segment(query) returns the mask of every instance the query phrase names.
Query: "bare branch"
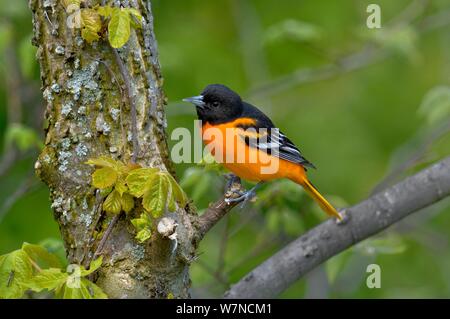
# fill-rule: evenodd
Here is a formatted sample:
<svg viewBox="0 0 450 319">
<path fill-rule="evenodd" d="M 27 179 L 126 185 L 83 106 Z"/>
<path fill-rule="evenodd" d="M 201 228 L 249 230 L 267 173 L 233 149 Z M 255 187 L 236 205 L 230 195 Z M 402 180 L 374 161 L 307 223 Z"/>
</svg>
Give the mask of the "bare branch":
<svg viewBox="0 0 450 319">
<path fill-rule="evenodd" d="M 197 225 L 199 236 L 201 238 L 220 220 L 234 207 L 239 203 L 237 202 L 233 202 L 228 204 L 225 200 L 227 195 L 225 195 L 214 203 L 210 205 L 203 215 L 202 214 L 198 220 Z"/>
<path fill-rule="evenodd" d="M 241 202 L 231 202 L 227 203 L 226 200 L 228 198 L 233 198 L 237 197 L 244 191 L 243 187 L 239 178 L 231 174 L 229 177 L 230 179 L 229 184 L 225 193 L 219 200 L 214 203 L 209 205 L 208 209 L 196 220 L 198 234 L 197 235 L 201 240 L 207 232 L 229 212 L 233 208 Z"/>
<path fill-rule="evenodd" d="M 317 266 L 345 249 L 379 232 L 405 217 L 450 195 L 450 156 L 422 171 L 350 208 L 346 209 L 344 222 L 339 224 L 334 219 L 330 219 L 314 228 L 291 243 L 271 257 L 248 274 L 236 284 L 225 294 L 225 298 L 268 298 L 276 296 Z"/>
</svg>

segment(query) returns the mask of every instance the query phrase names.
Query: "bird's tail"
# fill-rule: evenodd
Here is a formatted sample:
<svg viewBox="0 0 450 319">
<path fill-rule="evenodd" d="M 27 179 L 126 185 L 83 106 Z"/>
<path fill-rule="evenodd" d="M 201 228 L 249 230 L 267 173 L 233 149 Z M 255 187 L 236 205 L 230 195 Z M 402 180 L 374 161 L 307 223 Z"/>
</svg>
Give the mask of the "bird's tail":
<svg viewBox="0 0 450 319">
<path fill-rule="evenodd" d="M 305 177 L 300 181 L 298 181 L 298 182 L 304 189 L 314 200 L 328 215 L 333 216 L 340 220 L 342 220 L 343 219 L 340 213 L 324 198 L 309 180 Z"/>
</svg>

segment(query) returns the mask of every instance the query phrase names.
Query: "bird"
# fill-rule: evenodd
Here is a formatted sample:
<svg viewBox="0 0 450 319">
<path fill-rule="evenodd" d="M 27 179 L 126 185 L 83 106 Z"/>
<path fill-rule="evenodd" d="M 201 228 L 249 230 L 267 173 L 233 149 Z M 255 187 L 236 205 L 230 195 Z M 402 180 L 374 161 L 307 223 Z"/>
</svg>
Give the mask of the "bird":
<svg viewBox="0 0 450 319">
<path fill-rule="evenodd" d="M 342 221 L 342 216 L 325 198 L 309 180 L 306 173 L 308 168 L 316 168 L 313 164 L 304 157 L 300 151 L 290 139 L 277 128 L 269 117 L 256 107 L 242 100 L 239 94 L 222 84 L 209 84 L 199 95 L 183 99 L 184 102 L 188 102 L 195 105 L 198 118 L 201 124 L 201 132 L 203 141 L 207 146 L 214 158 L 226 168 L 241 179 L 256 182 L 256 185 L 236 198 L 229 198 L 226 202 L 246 202 L 254 197 L 258 188 L 267 181 L 286 178 L 302 186 L 305 191 L 321 208 L 327 214 Z M 278 165 L 273 165 L 276 169 L 266 169 L 272 161 Z"/>
</svg>

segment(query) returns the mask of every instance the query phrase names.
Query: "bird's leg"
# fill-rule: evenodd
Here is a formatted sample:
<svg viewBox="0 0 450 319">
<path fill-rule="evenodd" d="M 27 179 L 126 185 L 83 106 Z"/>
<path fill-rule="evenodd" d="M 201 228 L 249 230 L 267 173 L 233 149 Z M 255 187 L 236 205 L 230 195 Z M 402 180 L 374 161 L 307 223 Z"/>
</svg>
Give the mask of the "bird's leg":
<svg viewBox="0 0 450 319">
<path fill-rule="evenodd" d="M 229 203 L 238 202 L 242 202 L 241 207 L 245 206 L 245 204 L 256 196 L 256 190 L 263 184 L 262 180 L 255 185 L 255 186 L 238 197 L 232 198 L 226 198 L 225 200 L 229 205 Z"/>
<path fill-rule="evenodd" d="M 234 192 L 238 190 L 234 190 L 232 186 L 235 184 L 241 184 L 241 181 L 239 177 L 231 173 L 227 174 L 224 175 L 224 176 L 227 181 L 225 191 L 229 191 L 229 190 Z"/>
</svg>

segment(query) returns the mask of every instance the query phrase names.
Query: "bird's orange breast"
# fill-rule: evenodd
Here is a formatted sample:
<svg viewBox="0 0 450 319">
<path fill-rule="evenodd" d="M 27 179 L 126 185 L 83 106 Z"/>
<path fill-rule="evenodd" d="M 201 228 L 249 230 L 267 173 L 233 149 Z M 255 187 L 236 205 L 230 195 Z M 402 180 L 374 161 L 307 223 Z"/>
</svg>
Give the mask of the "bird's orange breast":
<svg viewBox="0 0 450 319">
<path fill-rule="evenodd" d="M 242 136 L 244 135 L 259 134 L 254 131 L 246 131 L 242 128 L 256 124 L 254 120 L 249 118 L 240 118 L 233 121 L 217 125 L 212 125 L 208 123 L 204 123 L 201 130 L 203 142 L 211 153 L 219 163 L 236 175 L 244 179 L 252 181 L 263 181 L 281 178 L 287 178 L 299 182 L 305 175 L 305 171 L 301 165 L 280 159 L 256 148 L 248 146 Z"/>
</svg>

